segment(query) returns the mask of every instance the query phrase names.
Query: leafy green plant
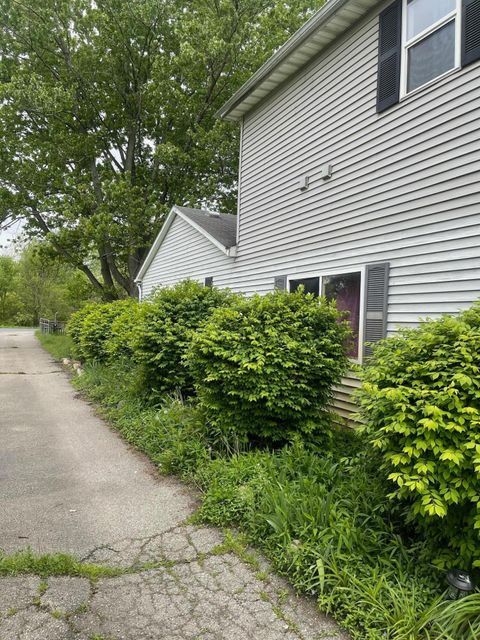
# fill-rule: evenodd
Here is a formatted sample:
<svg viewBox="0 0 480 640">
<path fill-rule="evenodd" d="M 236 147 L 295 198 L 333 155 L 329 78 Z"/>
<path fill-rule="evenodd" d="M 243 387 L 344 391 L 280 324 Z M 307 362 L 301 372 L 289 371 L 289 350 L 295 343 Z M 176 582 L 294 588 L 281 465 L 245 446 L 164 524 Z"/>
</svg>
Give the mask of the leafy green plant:
<svg viewBox="0 0 480 640">
<path fill-rule="evenodd" d="M 208 317 L 214 308 L 227 304 L 234 297 L 229 291 L 206 287 L 194 281 L 184 281 L 174 286 L 158 290 L 152 299 L 146 302 L 139 323 L 135 332 L 133 343 L 136 359 L 143 364 L 146 385 L 157 397 L 176 390 L 185 393 L 192 391 L 193 382 L 190 373 L 183 363 L 183 357 L 189 344 L 192 330 L 196 330 Z"/>
<path fill-rule="evenodd" d="M 479 314 L 474 310 L 457 318 L 446 316 L 438 320 L 425 322 L 419 328 L 407 330 L 378 344 L 363 376 L 363 383 L 359 398 L 367 431 L 375 448 L 382 452 L 384 467 L 388 472 L 392 489 L 391 497 L 407 507 L 410 517 L 422 526 L 438 548 L 437 563 L 455 562 L 461 565 L 480 564 L 480 323 L 475 321 Z M 446 549 L 451 550 L 449 556 L 442 552 Z"/>
<path fill-rule="evenodd" d="M 186 359 L 195 380 L 195 386 L 201 402 L 213 424 L 228 430 L 234 428 L 243 436 L 259 436 L 277 440 L 289 439 L 296 431 L 306 434 L 325 429 L 329 422 L 327 406 L 332 394 L 332 387 L 346 370 L 348 362 L 345 349 L 349 331 L 347 323 L 339 321 L 341 316 L 334 305 L 299 291 L 295 293 L 276 292 L 269 295 L 235 299 L 229 307 L 217 309 L 206 324 L 192 335 L 192 341 Z"/>
<path fill-rule="evenodd" d="M 87 361 L 103 361 L 109 358 L 109 353 L 107 349 L 107 345 L 112 335 L 112 325 L 115 319 L 121 316 L 125 318 L 128 314 L 132 313 L 138 303 L 131 299 L 127 299 L 103 304 L 88 305 L 88 309 L 80 311 L 80 318 L 75 314 L 70 321 L 69 326 L 69 333 L 78 345 L 81 358 Z"/>
<path fill-rule="evenodd" d="M 431 610 L 425 626 L 433 627 L 434 630 L 433 637 L 439 640 L 477 640 L 480 636 L 480 592 L 476 592 L 459 600 L 451 602 L 441 602 Z"/>
<path fill-rule="evenodd" d="M 87 304 L 71 315 L 67 324 L 67 334 L 72 340 L 75 345 L 78 353 L 80 350 L 80 338 L 84 320 L 97 307 L 97 303 L 91 303 Z"/>
<path fill-rule="evenodd" d="M 134 352 L 133 344 L 134 332 L 141 320 L 142 313 L 145 307 L 134 299 L 123 301 L 119 312 L 112 320 L 108 337 L 105 343 L 105 349 L 108 359 L 129 358 L 133 358 Z"/>
</svg>

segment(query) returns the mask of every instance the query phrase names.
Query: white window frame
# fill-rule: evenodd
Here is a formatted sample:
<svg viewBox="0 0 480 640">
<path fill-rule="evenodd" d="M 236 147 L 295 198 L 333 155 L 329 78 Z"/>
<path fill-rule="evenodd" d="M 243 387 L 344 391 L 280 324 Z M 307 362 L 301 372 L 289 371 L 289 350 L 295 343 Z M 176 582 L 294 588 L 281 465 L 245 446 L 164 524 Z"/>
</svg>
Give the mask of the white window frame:
<svg viewBox="0 0 480 640">
<path fill-rule="evenodd" d="M 407 40 L 407 24 L 408 18 L 407 14 L 408 8 L 407 6 L 408 0 L 402 0 L 403 5 L 402 10 L 402 50 L 401 71 L 400 98 L 404 98 L 410 96 L 461 68 L 461 36 L 462 0 L 456 0 L 456 8 L 448 14 L 412 38 Z M 453 68 L 438 76 L 409 92 L 407 91 L 408 83 L 408 50 L 413 46 L 452 20 L 455 20 L 455 63 Z"/>
<path fill-rule="evenodd" d="M 365 266 L 356 266 L 348 268 L 341 268 L 333 270 L 320 270 L 312 272 L 299 272 L 287 276 L 287 291 L 290 292 L 290 284 L 292 280 L 298 280 L 319 277 L 319 290 L 320 296 L 323 296 L 323 279 L 327 277 L 351 273 L 360 273 L 360 298 L 359 323 L 358 358 L 349 357 L 351 363 L 362 364 L 363 360 L 363 350 L 365 330 L 365 289 L 366 277 L 365 279 L 366 270 Z"/>
</svg>

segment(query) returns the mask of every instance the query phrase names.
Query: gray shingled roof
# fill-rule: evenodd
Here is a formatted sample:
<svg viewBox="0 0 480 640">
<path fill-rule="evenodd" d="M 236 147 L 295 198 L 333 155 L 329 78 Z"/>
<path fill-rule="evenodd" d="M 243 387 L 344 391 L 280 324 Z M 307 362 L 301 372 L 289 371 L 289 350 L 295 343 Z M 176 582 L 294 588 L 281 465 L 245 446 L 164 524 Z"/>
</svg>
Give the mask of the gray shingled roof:
<svg viewBox="0 0 480 640">
<path fill-rule="evenodd" d="M 227 249 L 236 245 L 237 223 L 237 216 L 230 214 L 223 214 L 216 213 L 206 210 L 202 210 L 176 206 L 179 211 L 186 216 L 193 222 L 204 229 L 208 234 L 223 245 Z"/>
</svg>

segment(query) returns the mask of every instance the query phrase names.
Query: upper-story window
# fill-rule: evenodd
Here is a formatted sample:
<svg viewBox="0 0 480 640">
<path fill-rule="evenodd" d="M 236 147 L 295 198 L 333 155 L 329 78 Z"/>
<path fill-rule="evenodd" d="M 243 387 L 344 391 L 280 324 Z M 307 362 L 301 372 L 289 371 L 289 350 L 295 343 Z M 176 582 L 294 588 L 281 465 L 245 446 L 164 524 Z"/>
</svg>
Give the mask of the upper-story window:
<svg viewBox="0 0 480 640">
<path fill-rule="evenodd" d="M 459 30 L 461 10 L 461 0 L 403 0 L 403 27 L 402 94 L 404 95 L 428 83 L 455 68 L 460 66 L 460 34 Z"/>
<path fill-rule="evenodd" d="M 480 0 L 393 0 L 379 15 L 378 60 L 377 112 L 381 113 L 398 103 L 400 99 L 426 86 L 456 69 L 463 68 L 480 60 Z"/>
</svg>

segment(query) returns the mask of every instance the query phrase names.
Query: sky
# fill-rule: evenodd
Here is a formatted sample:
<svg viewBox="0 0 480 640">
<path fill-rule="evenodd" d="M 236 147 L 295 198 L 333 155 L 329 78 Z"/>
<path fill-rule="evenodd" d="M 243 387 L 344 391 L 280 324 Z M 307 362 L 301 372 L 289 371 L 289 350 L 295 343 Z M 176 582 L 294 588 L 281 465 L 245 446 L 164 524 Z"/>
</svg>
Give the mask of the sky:
<svg viewBox="0 0 480 640">
<path fill-rule="evenodd" d="M 6 230 L 0 229 L 0 255 L 9 255 L 14 256 L 18 252 L 18 248 L 12 245 L 11 241 L 20 235 L 22 228 L 22 224 L 19 220 Z"/>
</svg>

